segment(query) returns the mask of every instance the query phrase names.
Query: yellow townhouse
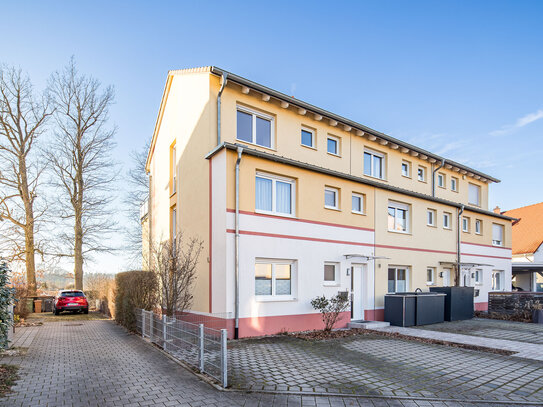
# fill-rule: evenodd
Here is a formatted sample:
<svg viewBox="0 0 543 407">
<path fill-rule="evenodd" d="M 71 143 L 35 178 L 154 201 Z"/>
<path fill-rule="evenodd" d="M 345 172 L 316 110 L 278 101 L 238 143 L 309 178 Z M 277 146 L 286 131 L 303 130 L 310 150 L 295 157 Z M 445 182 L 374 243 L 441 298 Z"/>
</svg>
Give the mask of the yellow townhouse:
<svg viewBox="0 0 543 407">
<path fill-rule="evenodd" d="M 176 231 L 204 240 L 205 248 L 198 269 L 191 312 L 208 318 L 222 318 L 231 336 L 242 337 L 322 327 L 319 314 L 309 305 L 312 297 L 348 292 L 352 304 L 341 320 L 343 326 L 351 320 L 383 320 L 384 294 L 449 285 L 475 286 L 475 309 L 486 309 L 488 291 L 511 289 L 511 218 L 488 210 L 488 185 L 499 180 L 480 172 L 216 67 L 169 71 L 146 166 L 149 175 L 150 196 L 143 230 L 152 242 L 171 238 Z"/>
</svg>

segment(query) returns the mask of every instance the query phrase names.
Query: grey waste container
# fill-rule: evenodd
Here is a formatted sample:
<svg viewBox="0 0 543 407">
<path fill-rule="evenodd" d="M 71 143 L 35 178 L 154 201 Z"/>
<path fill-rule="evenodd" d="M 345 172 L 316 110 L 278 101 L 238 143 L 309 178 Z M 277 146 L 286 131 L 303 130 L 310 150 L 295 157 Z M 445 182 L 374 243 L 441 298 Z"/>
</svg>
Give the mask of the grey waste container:
<svg viewBox="0 0 543 407">
<path fill-rule="evenodd" d="M 445 294 L 428 292 L 407 292 L 403 293 L 385 294 L 385 315 L 384 319 L 392 325 L 405 327 L 417 325 L 424 325 L 443 322 L 444 318 Z"/>
<path fill-rule="evenodd" d="M 473 287 L 430 287 L 431 292 L 446 294 L 444 314 L 444 320 L 449 321 L 464 320 L 473 318 L 474 314 L 474 296 L 475 292 Z"/>
</svg>

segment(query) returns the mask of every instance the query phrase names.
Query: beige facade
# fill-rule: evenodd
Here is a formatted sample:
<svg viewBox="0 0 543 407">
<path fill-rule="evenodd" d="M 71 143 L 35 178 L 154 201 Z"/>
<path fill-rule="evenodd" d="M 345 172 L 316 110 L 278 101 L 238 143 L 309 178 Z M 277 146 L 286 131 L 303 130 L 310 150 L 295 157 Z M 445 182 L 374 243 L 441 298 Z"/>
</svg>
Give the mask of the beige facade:
<svg viewBox="0 0 543 407">
<path fill-rule="evenodd" d="M 475 300 L 483 309 L 496 272 L 510 278 L 511 219 L 488 211 L 488 187 L 493 178 L 320 109 L 218 69 L 212 67 L 169 72 L 147 165 L 151 178 L 150 220 L 151 240 L 168 239 L 173 228 L 204 240 L 205 248 L 199 267 L 193 311 L 213 315 L 218 313 L 232 319 L 237 312 L 240 331 L 244 327 L 246 335 L 268 332 L 283 323 L 287 329 L 300 324 L 298 319 L 313 320 L 314 313 L 308 305 L 310 299 L 318 294 L 353 290 L 355 268 L 363 273 L 361 297 L 364 318 L 381 318 L 384 296 L 390 289 L 391 272 L 406 280 L 396 285 L 409 291 L 434 285 L 455 284 L 455 266 L 462 265 L 460 284 L 479 285 L 480 297 Z M 274 294 L 267 297 L 258 294 L 258 285 L 267 286 L 267 278 L 255 283 L 255 264 L 289 263 L 289 301 Z M 321 267 L 337 265 L 334 285 L 323 280 Z M 239 158 L 239 217 L 233 216 L 236 209 L 236 163 Z M 235 225 L 239 228 L 239 258 L 235 263 Z M 240 284 L 240 305 L 237 310 L 234 298 L 235 284 Z M 218 101 L 221 84 L 220 137 L 218 141 Z M 503 229 L 500 241 L 493 236 L 493 224 Z M 262 210 L 268 199 L 271 209 Z M 288 193 L 288 203 L 280 194 Z M 279 284 L 273 276 L 269 284 Z M 279 185 L 283 192 L 277 192 L 274 185 Z M 486 274 L 486 279 L 472 277 Z M 289 209 L 276 210 L 275 205 Z M 262 185 L 271 192 L 262 192 Z"/>
</svg>

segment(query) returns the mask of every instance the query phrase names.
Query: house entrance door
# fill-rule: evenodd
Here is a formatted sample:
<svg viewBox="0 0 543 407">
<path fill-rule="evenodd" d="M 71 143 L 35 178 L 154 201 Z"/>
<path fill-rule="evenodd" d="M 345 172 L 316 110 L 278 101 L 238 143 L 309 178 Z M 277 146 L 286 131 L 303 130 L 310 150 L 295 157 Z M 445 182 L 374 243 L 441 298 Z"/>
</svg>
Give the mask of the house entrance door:
<svg viewBox="0 0 543 407">
<path fill-rule="evenodd" d="M 351 268 L 351 319 L 355 321 L 364 319 L 364 291 L 366 287 L 365 280 L 365 265 L 353 265 Z"/>
</svg>

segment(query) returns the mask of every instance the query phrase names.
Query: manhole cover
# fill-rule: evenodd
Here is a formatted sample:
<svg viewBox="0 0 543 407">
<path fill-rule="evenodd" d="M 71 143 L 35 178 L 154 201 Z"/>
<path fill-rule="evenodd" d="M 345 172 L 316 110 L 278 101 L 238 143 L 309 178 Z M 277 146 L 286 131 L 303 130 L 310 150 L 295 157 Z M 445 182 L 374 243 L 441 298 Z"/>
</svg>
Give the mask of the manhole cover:
<svg viewBox="0 0 543 407">
<path fill-rule="evenodd" d="M 81 326 L 84 324 L 80 323 L 75 323 L 71 324 L 64 324 L 64 326 Z"/>
</svg>

